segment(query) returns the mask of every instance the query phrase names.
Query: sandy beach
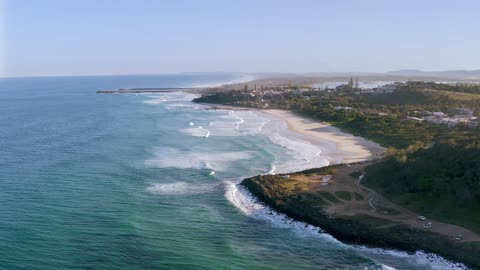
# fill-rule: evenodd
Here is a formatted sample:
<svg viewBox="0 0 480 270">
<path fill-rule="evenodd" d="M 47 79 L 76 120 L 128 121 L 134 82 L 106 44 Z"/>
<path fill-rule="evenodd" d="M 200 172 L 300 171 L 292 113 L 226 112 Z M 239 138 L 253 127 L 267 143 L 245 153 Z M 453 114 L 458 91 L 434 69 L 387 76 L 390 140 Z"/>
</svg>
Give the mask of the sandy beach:
<svg viewBox="0 0 480 270">
<path fill-rule="evenodd" d="M 337 163 L 348 163 L 367 160 L 380 157 L 386 149 L 377 144 L 360 137 L 345 133 L 327 123 L 320 122 L 299 116 L 290 111 L 276 110 L 263 110 L 264 113 L 283 119 L 288 123 L 288 127 L 291 131 L 305 136 L 304 138 L 317 145 L 322 141 L 327 141 L 332 142 L 337 146 L 332 152 L 326 153 L 330 156 L 338 156 L 343 157 L 343 161 Z M 366 201 L 349 201 L 342 204 L 329 206 L 326 211 L 331 214 L 353 215 L 358 214 L 368 215 L 391 220 L 391 221 L 403 223 L 412 227 L 422 229 L 425 222 L 420 221 L 417 217 L 419 214 L 397 205 L 391 202 L 386 198 L 367 188 L 360 186 L 360 181 L 357 185 L 352 185 L 352 179 L 349 179 L 349 174 L 355 171 L 362 170 L 366 164 L 356 164 L 348 168 L 344 168 L 337 171 L 335 184 L 327 186 L 321 186 L 320 190 L 324 191 L 331 189 L 332 192 L 339 190 L 353 192 L 357 192 L 367 198 L 371 198 L 368 205 Z M 453 239 L 459 234 L 463 235 L 463 241 L 479 241 L 479 236 L 475 233 L 462 227 L 437 221 L 435 221 L 435 227 L 429 230 L 447 236 Z M 372 204 L 383 207 L 396 210 L 401 214 L 390 216 L 377 211 L 372 211 Z"/>
<path fill-rule="evenodd" d="M 327 123 L 317 121 L 300 116 L 285 110 L 272 109 L 270 110 L 262 110 L 261 112 L 284 120 L 288 125 L 289 130 L 299 134 L 303 135 L 303 138 L 312 143 L 321 147 L 325 141 L 330 142 L 330 145 L 334 145 L 333 149 L 326 149 L 325 154 L 327 154 L 336 160 L 336 163 L 349 163 L 363 161 L 380 157 L 386 149 L 378 144 L 360 137 L 343 132 L 339 129 Z"/>
</svg>

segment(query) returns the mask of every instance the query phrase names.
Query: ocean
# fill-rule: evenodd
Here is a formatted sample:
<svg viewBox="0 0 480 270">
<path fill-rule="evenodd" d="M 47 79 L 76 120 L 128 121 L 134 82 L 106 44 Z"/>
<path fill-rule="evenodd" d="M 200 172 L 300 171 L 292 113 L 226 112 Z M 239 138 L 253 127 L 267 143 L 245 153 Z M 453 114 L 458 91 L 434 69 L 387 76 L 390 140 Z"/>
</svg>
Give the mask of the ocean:
<svg viewBox="0 0 480 270">
<path fill-rule="evenodd" d="M 451 262 L 435 255 L 419 252 L 415 254 L 343 244 L 317 228 L 290 219 L 274 212 L 258 202 L 237 184 L 242 178 L 258 174 L 291 171 L 328 165 L 330 160 L 322 151 L 289 131 L 283 121 L 254 111 L 221 109 L 215 110 L 208 106 L 190 102 L 199 94 L 176 91 L 158 94 L 95 94 L 97 90 L 137 87 L 185 87 L 214 85 L 252 79 L 244 74 L 185 74 L 31 78 L 0 78 L 0 269 L 272 269 L 465 269 L 462 265 Z"/>
</svg>

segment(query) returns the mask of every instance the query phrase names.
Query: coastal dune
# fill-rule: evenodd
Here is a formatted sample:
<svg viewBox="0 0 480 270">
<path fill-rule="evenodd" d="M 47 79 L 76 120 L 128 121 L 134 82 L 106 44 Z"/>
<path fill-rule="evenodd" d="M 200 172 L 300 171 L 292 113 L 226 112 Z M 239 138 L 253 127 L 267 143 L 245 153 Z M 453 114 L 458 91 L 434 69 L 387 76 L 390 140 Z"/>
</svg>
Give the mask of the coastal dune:
<svg viewBox="0 0 480 270">
<path fill-rule="evenodd" d="M 262 110 L 263 113 L 279 118 L 285 121 L 288 125 L 289 130 L 301 135 L 303 139 L 313 144 L 318 145 L 324 149 L 323 153 L 331 157 L 335 163 L 349 163 L 363 161 L 373 159 L 380 157 L 386 149 L 378 144 L 360 137 L 343 132 L 339 129 L 327 123 L 315 121 L 295 114 L 292 112 L 284 110 L 271 109 L 269 110 Z M 325 147 L 325 142 L 329 142 L 328 147 Z"/>
</svg>

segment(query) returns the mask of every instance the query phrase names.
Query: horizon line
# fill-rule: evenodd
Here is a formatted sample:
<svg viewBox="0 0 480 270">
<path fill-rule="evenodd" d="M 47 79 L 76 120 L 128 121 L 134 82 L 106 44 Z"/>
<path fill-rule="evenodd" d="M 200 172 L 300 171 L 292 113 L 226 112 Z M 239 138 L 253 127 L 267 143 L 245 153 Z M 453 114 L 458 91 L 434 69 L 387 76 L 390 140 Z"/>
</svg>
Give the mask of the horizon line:
<svg viewBox="0 0 480 270">
<path fill-rule="evenodd" d="M 430 73 L 453 72 L 469 72 L 480 71 L 480 69 L 468 69 L 424 70 L 411 68 L 413 69 L 404 69 L 384 71 L 312 71 L 288 71 L 290 72 L 282 71 L 253 71 L 249 72 L 245 71 L 190 71 L 170 72 L 148 73 L 116 73 L 94 74 L 82 74 L 60 75 L 28 75 L 0 76 L 0 79 L 27 78 L 46 78 L 69 77 L 97 77 L 120 76 L 148 76 L 165 75 L 188 74 L 223 74 L 221 73 L 230 74 L 274 74 L 297 75 L 313 75 L 317 74 L 328 75 L 352 75 L 356 74 L 361 75 L 382 75 L 407 76 L 400 74 L 388 74 L 394 72 L 411 72 Z"/>
</svg>

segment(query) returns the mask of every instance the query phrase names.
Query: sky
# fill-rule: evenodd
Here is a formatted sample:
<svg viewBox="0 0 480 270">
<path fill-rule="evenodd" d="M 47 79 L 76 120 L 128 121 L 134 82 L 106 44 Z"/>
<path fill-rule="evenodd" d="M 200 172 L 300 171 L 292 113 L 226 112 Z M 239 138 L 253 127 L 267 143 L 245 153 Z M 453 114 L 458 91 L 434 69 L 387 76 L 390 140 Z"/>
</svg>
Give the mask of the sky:
<svg viewBox="0 0 480 270">
<path fill-rule="evenodd" d="M 146 74 L 188 72 L 380 72 L 403 69 L 440 70 L 467 69 L 480 69 L 480 1 L 404 0 L 322 0 L 244 0 L 240 1 L 218 0 L 128 0 L 86 0 L 76 1 L 54 0 L 0 0 L 0 77 L 126 74 Z"/>
</svg>

